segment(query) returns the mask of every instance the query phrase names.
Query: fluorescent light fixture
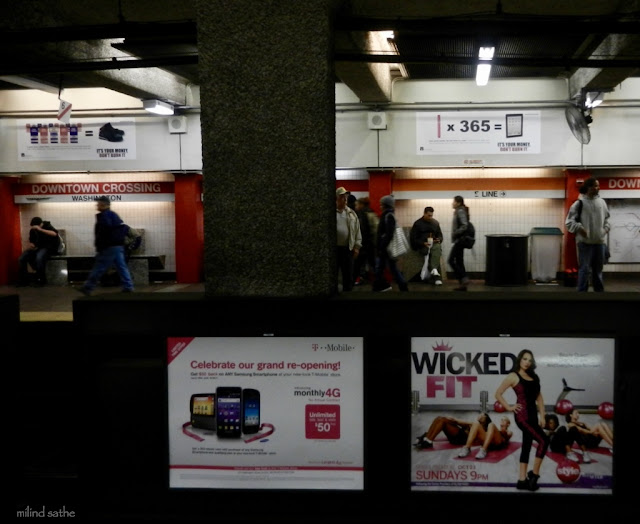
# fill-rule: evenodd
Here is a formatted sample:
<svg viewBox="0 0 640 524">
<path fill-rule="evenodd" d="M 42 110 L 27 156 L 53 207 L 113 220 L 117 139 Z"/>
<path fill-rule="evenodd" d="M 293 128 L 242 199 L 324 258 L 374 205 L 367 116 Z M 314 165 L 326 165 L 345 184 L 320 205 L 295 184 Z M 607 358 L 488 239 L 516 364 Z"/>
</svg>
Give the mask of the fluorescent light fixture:
<svg viewBox="0 0 640 524">
<path fill-rule="evenodd" d="M 158 100 L 144 100 L 143 105 L 144 109 L 152 113 L 160 115 L 174 115 L 174 109 L 172 105 Z"/>
<path fill-rule="evenodd" d="M 604 93 L 600 92 L 588 92 L 586 96 L 585 105 L 588 108 L 592 108 L 596 107 L 602 103 L 604 98 Z"/>
<path fill-rule="evenodd" d="M 476 84 L 479 86 L 483 86 L 487 85 L 490 74 L 491 68 L 491 64 L 478 64 L 477 68 L 476 77 Z"/>
<path fill-rule="evenodd" d="M 491 68 L 491 64 L 482 62 L 490 62 L 494 55 L 495 47 L 480 47 L 479 52 L 479 59 L 480 61 L 477 67 L 476 76 L 476 84 L 479 86 L 483 86 L 487 85 L 490 74 Z"/>
</svg>

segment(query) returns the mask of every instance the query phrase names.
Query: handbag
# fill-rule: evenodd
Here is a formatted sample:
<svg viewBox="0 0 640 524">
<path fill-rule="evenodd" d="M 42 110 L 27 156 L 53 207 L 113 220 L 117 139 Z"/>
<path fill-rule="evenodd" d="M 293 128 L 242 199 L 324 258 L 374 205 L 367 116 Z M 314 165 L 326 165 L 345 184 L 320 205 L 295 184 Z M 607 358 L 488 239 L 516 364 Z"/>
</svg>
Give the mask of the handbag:
<svg viewBox="0 0 640 524">
<path fill-rule="evenodd" d="M 402 228 L 398 226 L 394 231 L 391 241 L 387 247 L 387 251 L 389 255 L 392 259 L 396 259 L 403 255 L 407 253 L 409 249 L 409 243 L 406 237 Z"/>
</svg>

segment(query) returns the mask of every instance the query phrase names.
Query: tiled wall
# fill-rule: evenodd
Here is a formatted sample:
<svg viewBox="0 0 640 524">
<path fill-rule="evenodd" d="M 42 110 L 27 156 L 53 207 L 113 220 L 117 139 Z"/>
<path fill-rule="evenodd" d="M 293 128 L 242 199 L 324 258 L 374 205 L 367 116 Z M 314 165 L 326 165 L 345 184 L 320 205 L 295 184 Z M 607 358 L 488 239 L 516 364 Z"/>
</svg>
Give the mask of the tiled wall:
<svg viewBox="0 0 640 524">
<path fill-rule="evenodd" d="M 94 229 L 96 209 L 96 202 L 75 202 L 71 203 L 26 204 L 20 205 L 21 226 L 23 245 L 28 241 L 29 222 L 33 216 L 39 216 L 44 220 L 50 221 L 55 228 L 66 230 L 67 255 L 91 255 L 95 254 L 94 243 Z M 166 255 L 164 271 L 175 272 L 175 211 L 173 202 L 113 202 L 111 209 L 119 215 L 125 223 L 135 228 L 145 228 L 145 254 Z M 108 174 L 40 175 L 22 176 L 23 183 L 51 182 L 86 182 L 89 175 L 94 182 L 145 181 L 174 181 L 173 175 L 162 173 L 112 173 Z"/>
<path fill-rule="evenodd" d="M 486 234 L 529 234 L 533 227 L 558 227 L 564 232 L 564 204 L 562 200 L 554 199 L 498 199 L 496 200 L 482 200 L 464 201 L 469 206 L 470 218 L 476 228 L 476 243 L 473 249 L 465 252 L 465 265 L 468 272 L 484 272 L 486 268 Z M 452 243 L 451 237 L 453 213 L 452 199 L 432 199 L 430 200 L 400 200 L 396 202 L 396 216 L 400 226 L 410 226 L 423 215 L 424 207 L 429 206 L 434 207 L 434 218 L 439 221 L 444 236 L 443 253 L 447 257 Z"/>
<path fill-rule="evenodd" d="M 465 264 L 468 272 L 486 272 L 486 261 L 487 241 L 485 235 L 492 234 L 529 234 L 534 227 L 557 227 L 563 234 L 561 245 L 564 251 L 565 221 L 564 200 L 555 198 L 507 198 L 503 199 L 467 199 L 465 203 L 469 206 L 471 219 L 476 228 L 477 241 L 472 251 L 466 251 Z M 555 178 L 564 176 L 560 168 L 483 168 L 461 168 L 399 169 L 394 171 L 394 179 L 469 179 L 471 172 L 474 179 L 523 178 Z M 435 209 L 434 216 L 440 223 L 444 236 L 443 255 L 447 257 L 451 246 L 452 198 L 444 199 L 396 200 L 396 216 L 401 227 L 410 226 L 423 215 L 424 208 L 429 205 Z M 347 185 L 349 180 L 362 180 L 368 178 L 367 170 L 340 170 L 335 174 L 338 181 Z M 640 263 L 610 263 L 605 266 L 605 272 L 640 272 Z M 563 270 L 564 252 L 561 251 L 559 271 Z M 532 249 L 531 236 L 528 240 L 530 254 Z M 615 207 L 615 200 L 610 200 L 610 209 Z M 359 197 L 367 194 L 354 192 Z"/>
</svg>

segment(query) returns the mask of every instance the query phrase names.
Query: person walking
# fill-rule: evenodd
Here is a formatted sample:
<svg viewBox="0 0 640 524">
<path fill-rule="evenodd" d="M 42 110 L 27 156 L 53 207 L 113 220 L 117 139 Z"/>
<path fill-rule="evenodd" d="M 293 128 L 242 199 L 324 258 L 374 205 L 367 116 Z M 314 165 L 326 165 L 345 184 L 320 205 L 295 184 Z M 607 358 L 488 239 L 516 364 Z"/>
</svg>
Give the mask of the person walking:
<svg viewBox="0 0 640 524">
<path fill-rule="evenodd" d="M 465 247 L 462 241 L 469 224 L 469 208 L 465 205 L 463 196 L 458 195 L 454 197 L 452 204 L 453 209 L 452 234 L 452 247 L 448 258 L 448 262 L 454 272 L 454 274 L 460 285 L 453 290 L 457 291 L 467 291 L 469 280 L 464 263 L 464 251 Z"/>
<path fill-rule="evenodd" d="M 80 290 L 85 295 L 90 296 L 103 275 L 114 263 L 121 282 L 123 292 L 132 292 L 134 288 L 130 273 L 125 260 L 124 245 L 128 227 L 117 214 L 110 209 L 110 199 L 106 196 L 102 196 L 96 199 L 98 212 L 94 229 L 96 254 L 93 267 L 87 279 Z"/>
<path fill-rule="evenodd" d="M 354 268 L 354 285 L 361 285 L 367 282 L 371 281 L 375 266 L 375 243 L 379 218 L 371 208 L 369 197 L 361 197 L 356 200 L 355 210 L 358 216 L 360 222 L 362 237 L 362 247 L 355 261 Z"/>
<path fill-rule="evenodd" d="M 579 266 L 577 288 L 577 292 L 587 292 L 589 287 L 589 275 L 591 275 L 592 283 L 594 292 L 604 292 L 603 269 L 605 260 L 606 238 L 611 226 L 609 221 L 610 215 L 607 204 L 599 195 L 599 182 L 594 176 L 586 179 L 580 189 L 581 194 L 577 201 L 573 203 L 568 212 L 565 222 L 568 231 L 575 234 Z"/>
<path fill-rule="evenodd" d="M 373 291 L 378 292 L 385 292 L 391 290 L 391 286 L 384 276 L 385 268 L 388 266 L 392 276 L 396 282 L 400 291 L 404 292 L 408 291 L 408 286 L 404 276 L 397 265 L 397 261 L 390 256 L 387 250 L 396 228 L 396 219 L 394 214 L 395 204 L 395 198 L 391 195 L 385 195 L 380 200 L 380 204 L 382 209 L 382 213 L 379 222 L 376 240 L 376 264 Z"/>
</svg>

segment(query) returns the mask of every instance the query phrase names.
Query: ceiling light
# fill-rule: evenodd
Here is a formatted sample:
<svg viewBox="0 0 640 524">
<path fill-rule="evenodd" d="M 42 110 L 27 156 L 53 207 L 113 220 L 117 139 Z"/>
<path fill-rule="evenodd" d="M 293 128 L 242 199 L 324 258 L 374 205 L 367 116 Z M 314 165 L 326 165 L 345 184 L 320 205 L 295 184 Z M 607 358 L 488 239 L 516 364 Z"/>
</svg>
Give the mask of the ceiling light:
<svg viewBox="0 0 640 524">
<path fill-rule="evenodd" d="M 144 109 L 152 113 L 162 115 L 174 115 L 174 107 L 170 104 L 163 102 L 159 100 L 144 100 L 143 105 Z"/>
<path fill-rule="evenodd" d="M 600 92 L 589 92 L 586 94 L 585 105 L 588 108 L 592 108 L 596 107 L 602 103 L 604 98 L 604 93 Z"/>
<path fill-rule="evenodd" d="M 477 67 L 476 78 L 476 85 L 481 86 L 487 85 L 490 74 L 491 68 L 491 63 L 482 63 L 485 62 L 490 62 L 494 55 L 495 47 L 480 47 L 479 52 L 479 62 Z"/>
</svg>

